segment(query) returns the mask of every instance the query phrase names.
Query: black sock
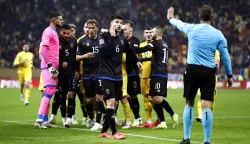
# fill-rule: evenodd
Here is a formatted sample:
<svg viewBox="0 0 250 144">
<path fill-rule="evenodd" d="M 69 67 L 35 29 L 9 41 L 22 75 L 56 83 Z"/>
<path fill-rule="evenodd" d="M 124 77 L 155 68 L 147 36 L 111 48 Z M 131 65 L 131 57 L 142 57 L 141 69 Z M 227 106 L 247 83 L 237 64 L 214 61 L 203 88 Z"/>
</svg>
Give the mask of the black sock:
<svg viewBox="0 0 250 144">
<path fill-rule="evenodd" d="M 104 120 L 103 127 L 101 131 L 101 133 L 107 132 L 107 131 L 109 127 L 109 125 L 107 117 L 106 118 L 104 114 Z"/>
<path fill-rule="evenodd" d="M 116 101 L 117 103 L 115 110 L 115 115 L 117 115 L 117 111 L 119 107 L 119 101 Z"/>
<path fill-rule="evenodd" d="M 67 117 L 70 118 L 72 117 L 72 114 L 75 103 L 75 99 L 73 98 L 68 98 L 68 108 L 67 113 L 68 113 Z"/>
<path fill-rule="evenodd" d="M 62 94 L 60 96 L 60 107 L 61 115 L 64 119 L 66 116 L 66 95 Z"/>
<path fill-rule="evenodd" d="M 106 119 L 108 119 L 109 127 L 111 128 L 112 134 L 113 135 L 117 132 L 115 122 L 115 116 L 114 109 L 111 109 L 107 108 L 106 113 Z"/>
<path fill-rule="evenodd" d="M 164 122 L 165 120 L 163 109 L 161 105 L 160 104 L 156 104 L 155 103 L 154 108 L 159 120 L 161 121 L 159 122 Z"/>
<path fill-rule="evenodd" d="M 79 91 L 77 91 L 78 98 L 79 98 L 82 112 L 83 113 L 83 117 L 88 117 L 87 111 L 86 111 L 83 99 L 83 94 Z"/>
<path fill-rule="evenodd" d="M 72 111 L 72 115 L 75 115 L 75 111 L 76 105 L 74 105 Z M 75 104 L 75 99 L 76 95 L 75 93 L 73 100 L 74 98 L 74 102 Z"/>
<path fill-rule="evenodd" d="M 131 103 L 132 104 L 131 108 L 134 114 L 135 119 L 136 119 L 140 118 L 139 109 L 140 111 L 140 106 L 137 96 L 133 97 L 132 96 Z"/>
<path fill-rule="evenodd" d="M 103 109 L 104 106 L 103 101 L 97 101 L 96 104 L 97 109 L 96 118 L 96 122 L 100 124 L 101 119 L 102 115 L 103 111 L 102 113 Z"/>
<path fill-rule="evenodd" d="M 164 98 L 161 104 L 162 107 L 169 113 L 171 117 L 174 115 L 174 111 L 173 110 L 169 104 Z"/>
<path fill-rule="evenodd" d="M 88 104 L 87 102 L 86 107 L 86 109 L 89 117 L 92 121 L 94 117 L 93 111 L 93 107 L 92 103 Z"/>
<path fill-rule="evenodd" d="M 56 92 L 53 99 L 52 108 L 52 114 L 57 115 L 57 112 L 60 106 L 60 95 L 59 91 L 56 91 Z"/>
</svg>

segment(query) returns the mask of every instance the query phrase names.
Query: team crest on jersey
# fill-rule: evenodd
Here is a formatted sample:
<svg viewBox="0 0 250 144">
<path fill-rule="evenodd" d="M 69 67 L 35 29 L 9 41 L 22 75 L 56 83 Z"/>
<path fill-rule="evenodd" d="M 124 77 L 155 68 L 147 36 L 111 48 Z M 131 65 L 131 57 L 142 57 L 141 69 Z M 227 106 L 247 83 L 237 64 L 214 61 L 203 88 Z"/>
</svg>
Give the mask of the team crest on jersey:
<svg viewBox="0 0 250 144">
<path fill-rule="evenodd" d="M 74 46 L 74 44 L 70 44 L 70 47 L 73 48 Z"/>
<path fill-rule="evenodd" d="M 99 42 L 100 45 L 104 43 L 104 40 L 102 39 L 100 39 Z"/>
<path fill-rule="evenodd" d="M 108 89 L 106 89 L 106 94 L 110 95 L 108 94 L 110 94 L 110 90 Z"/>
<path fill-rule="evenodd" d="M 45 37 L 44 41 L 47 41 L 45 42 L 49 41 L 49 37 Z"/>
<path fill-rule="evenodd" d="M 90 46 L 89 42 L 88 44 L 87 42 L 87 46 Z"/>
<path fill-rule="evenodd" d="M 138 47 L 138 44 L 134 44 L 134 47 Z"/>
<path fill-rule="evenodd" d="M 124 41 L 122 40 L 121 39 L 121 44 L 124 45 Z"/>
</svg>

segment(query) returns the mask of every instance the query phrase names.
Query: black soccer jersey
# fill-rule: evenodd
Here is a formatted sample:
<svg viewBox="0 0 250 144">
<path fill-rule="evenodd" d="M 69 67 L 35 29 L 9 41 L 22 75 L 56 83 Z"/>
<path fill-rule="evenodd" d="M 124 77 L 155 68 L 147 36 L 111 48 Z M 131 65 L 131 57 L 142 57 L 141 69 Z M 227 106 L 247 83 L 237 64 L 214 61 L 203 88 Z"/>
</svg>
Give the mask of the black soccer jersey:
<svg viewBox="0 0 250 144">
<path fill-rule="evenodd" d="M 126 66 L 127 74 L 128 76 L 136 74 L 139 74 L 139 70 L 136 64 L 136 63 L 131 62 L 131 55 L 127 54 L 126 55 Z M 137 38 L 133 36 L 129 39 L 128 40 L 128 41 L 130 45 L 130 47 L 134 50 L 137 48 L 139 48 L 140 40 Z"/>
<path fill-rule="evenodd" d="M 74 76 L 75 73 L 77 68 L 76 67 L 76 54 L 77 42 L 76 38 L 75 38 L 72 37 L 67 40 L 63 40 L 62 38 L 59 38 L 60 43 L 59 52 L 59 79 L 69 78 L 70 77 Z M 63 62 L 67 62 L 68 66 L 67 68 L 63 68 L 62 65 Z"/>
<path fill-rule="evenodd" d="M 101 65 L 100 70 L 100 77 L 101 79 L 118 80 L 122 80 L 122 55 L 123 53 L 127 53 L 127 55 L 130 55 L 130 58 L 129 58 L 132 63 L 136 63 L 139 61 L 138 60 L 134 51 L 133 51 L 125 37 L 122 34 L 116 37 L 113 37 L 109 34 L 111 33 L 104 33 L 99 36 L 100 50 L 100 61 Z"/>
<path fill-rule="evenodd" d="M 151 70 L 150 76 L 158 76 L 168 78 L 167 64 L 168 60 L 168 47 L 166 43 L 162 40 L 153 40 L 155 41 L 151 42 L 152 46 L 150 46 L 150 44 L 142 48 L 139 48 L 135 50 L 137 53 L 141 53 L 147 51 L 152 50 Z"/>
<path fill-rule="evenodd" d="M 98 76 L 99 74 L 99 68 L 100 64 L 99 55 L 99 42 L 98 38 L 94 39 L 92 39 L 87 36 L 83 37 L 85 38 L 80 39 L 77 50 L 77 55 L 82 55 L 86 54 L 90 52 L 93 52 L 95 55 L 95 57 L 90 59 L 83 59 L 83 77 L 86 78 L 94 78 Z"/>
</svg>

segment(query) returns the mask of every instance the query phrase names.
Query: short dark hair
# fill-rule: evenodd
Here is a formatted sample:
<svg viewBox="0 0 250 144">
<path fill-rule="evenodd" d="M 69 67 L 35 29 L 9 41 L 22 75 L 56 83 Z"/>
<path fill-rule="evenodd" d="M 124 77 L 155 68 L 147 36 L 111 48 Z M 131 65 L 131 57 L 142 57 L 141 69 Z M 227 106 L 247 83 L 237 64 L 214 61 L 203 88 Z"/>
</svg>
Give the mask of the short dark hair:
<svg viewBox="0 0 250 144">
<path fill-rule="evenodd" d="M 68 24 L 66 24 L 62 26 L 62 29 L 69 30 L 71 29 L 70 25 Z"/>
<path fill-rule="evenodd" d="M 115 19 L 123 20 L 123 17 L 120 15 L 114 14 L 116 15 L 112 15 L 110 21 L 111 22 Z"/>
<path fill-rule="evenodd" d="M 200 10 L 199 15 L 201 20 L 204 21 L 208 21 L 212 20 L 213 10 L 210 6 L 206 5 L 203 5 Z"/>
<path fill-rule="evenodd" d="M 57 12 L 51 12 L 50 15 L 50 19 L 54 18 L 58 18 L 56 17 L 61 16 L 61 14 Z"/>
<path fill-rule="evenodd" d="M 147 27 L 143 30 L 152 30 L 152 28 L 151 27 Z"/>
<path fill-rule="evenodd" d="M 75 24 L 71 23 L 67 25 L 71 26 L 69 27 L 76 29 L 76 28 Z"/>
<path fill-rule="evenodd" d="M 98 20 L 92 19 L 91 19 L 86 22 L 88 26 L 88 24 L 95 24 L 98 28 L 99 25 L 97 21 Z"/>
<path fill-rule="evenodd" d="M 134 28 L 134 25 L 132 21 L 128 20 L 127 20 L 123 22 L 123 24 L 127 24 L 131 27 Z"/>
</svg>

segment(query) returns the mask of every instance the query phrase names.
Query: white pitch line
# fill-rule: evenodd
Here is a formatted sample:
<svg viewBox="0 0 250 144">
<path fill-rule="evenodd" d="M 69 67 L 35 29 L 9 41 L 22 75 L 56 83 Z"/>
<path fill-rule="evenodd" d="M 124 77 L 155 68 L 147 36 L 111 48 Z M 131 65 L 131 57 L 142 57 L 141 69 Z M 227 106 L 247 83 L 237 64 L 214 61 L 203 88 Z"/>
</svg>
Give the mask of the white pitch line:
<svg viewBox="0 0 250 144">
<path fill-rule="evenodd" d="M 176 142 L 180 142 L 180 140 L 176 139 L 171 139 L 158 137 L 150 136 L 142 135 L 134 134 L 126 133 L 122 133 L 125 135 L 136 137 L 151 139 L 160 140 L 169 141 Z M 19 121 L 5 121 L 3 122 L 10 123 L 14 123 L 28 125 L 33 125 L 33 124 L 25 122 Z M 68 128 L 70 129 L 77 130 L 85 131 L 94 132 L 98 132 L 96 131 L 90 131 L 89 129 L 79 128 Z M 68 129 L 62 126 L 59 126 L 53 125 L 54 126 L 52 127 L 59 128 Z M 198 142 L 192 141 L 193 144 L 201 144 Z"/>
</svg>

